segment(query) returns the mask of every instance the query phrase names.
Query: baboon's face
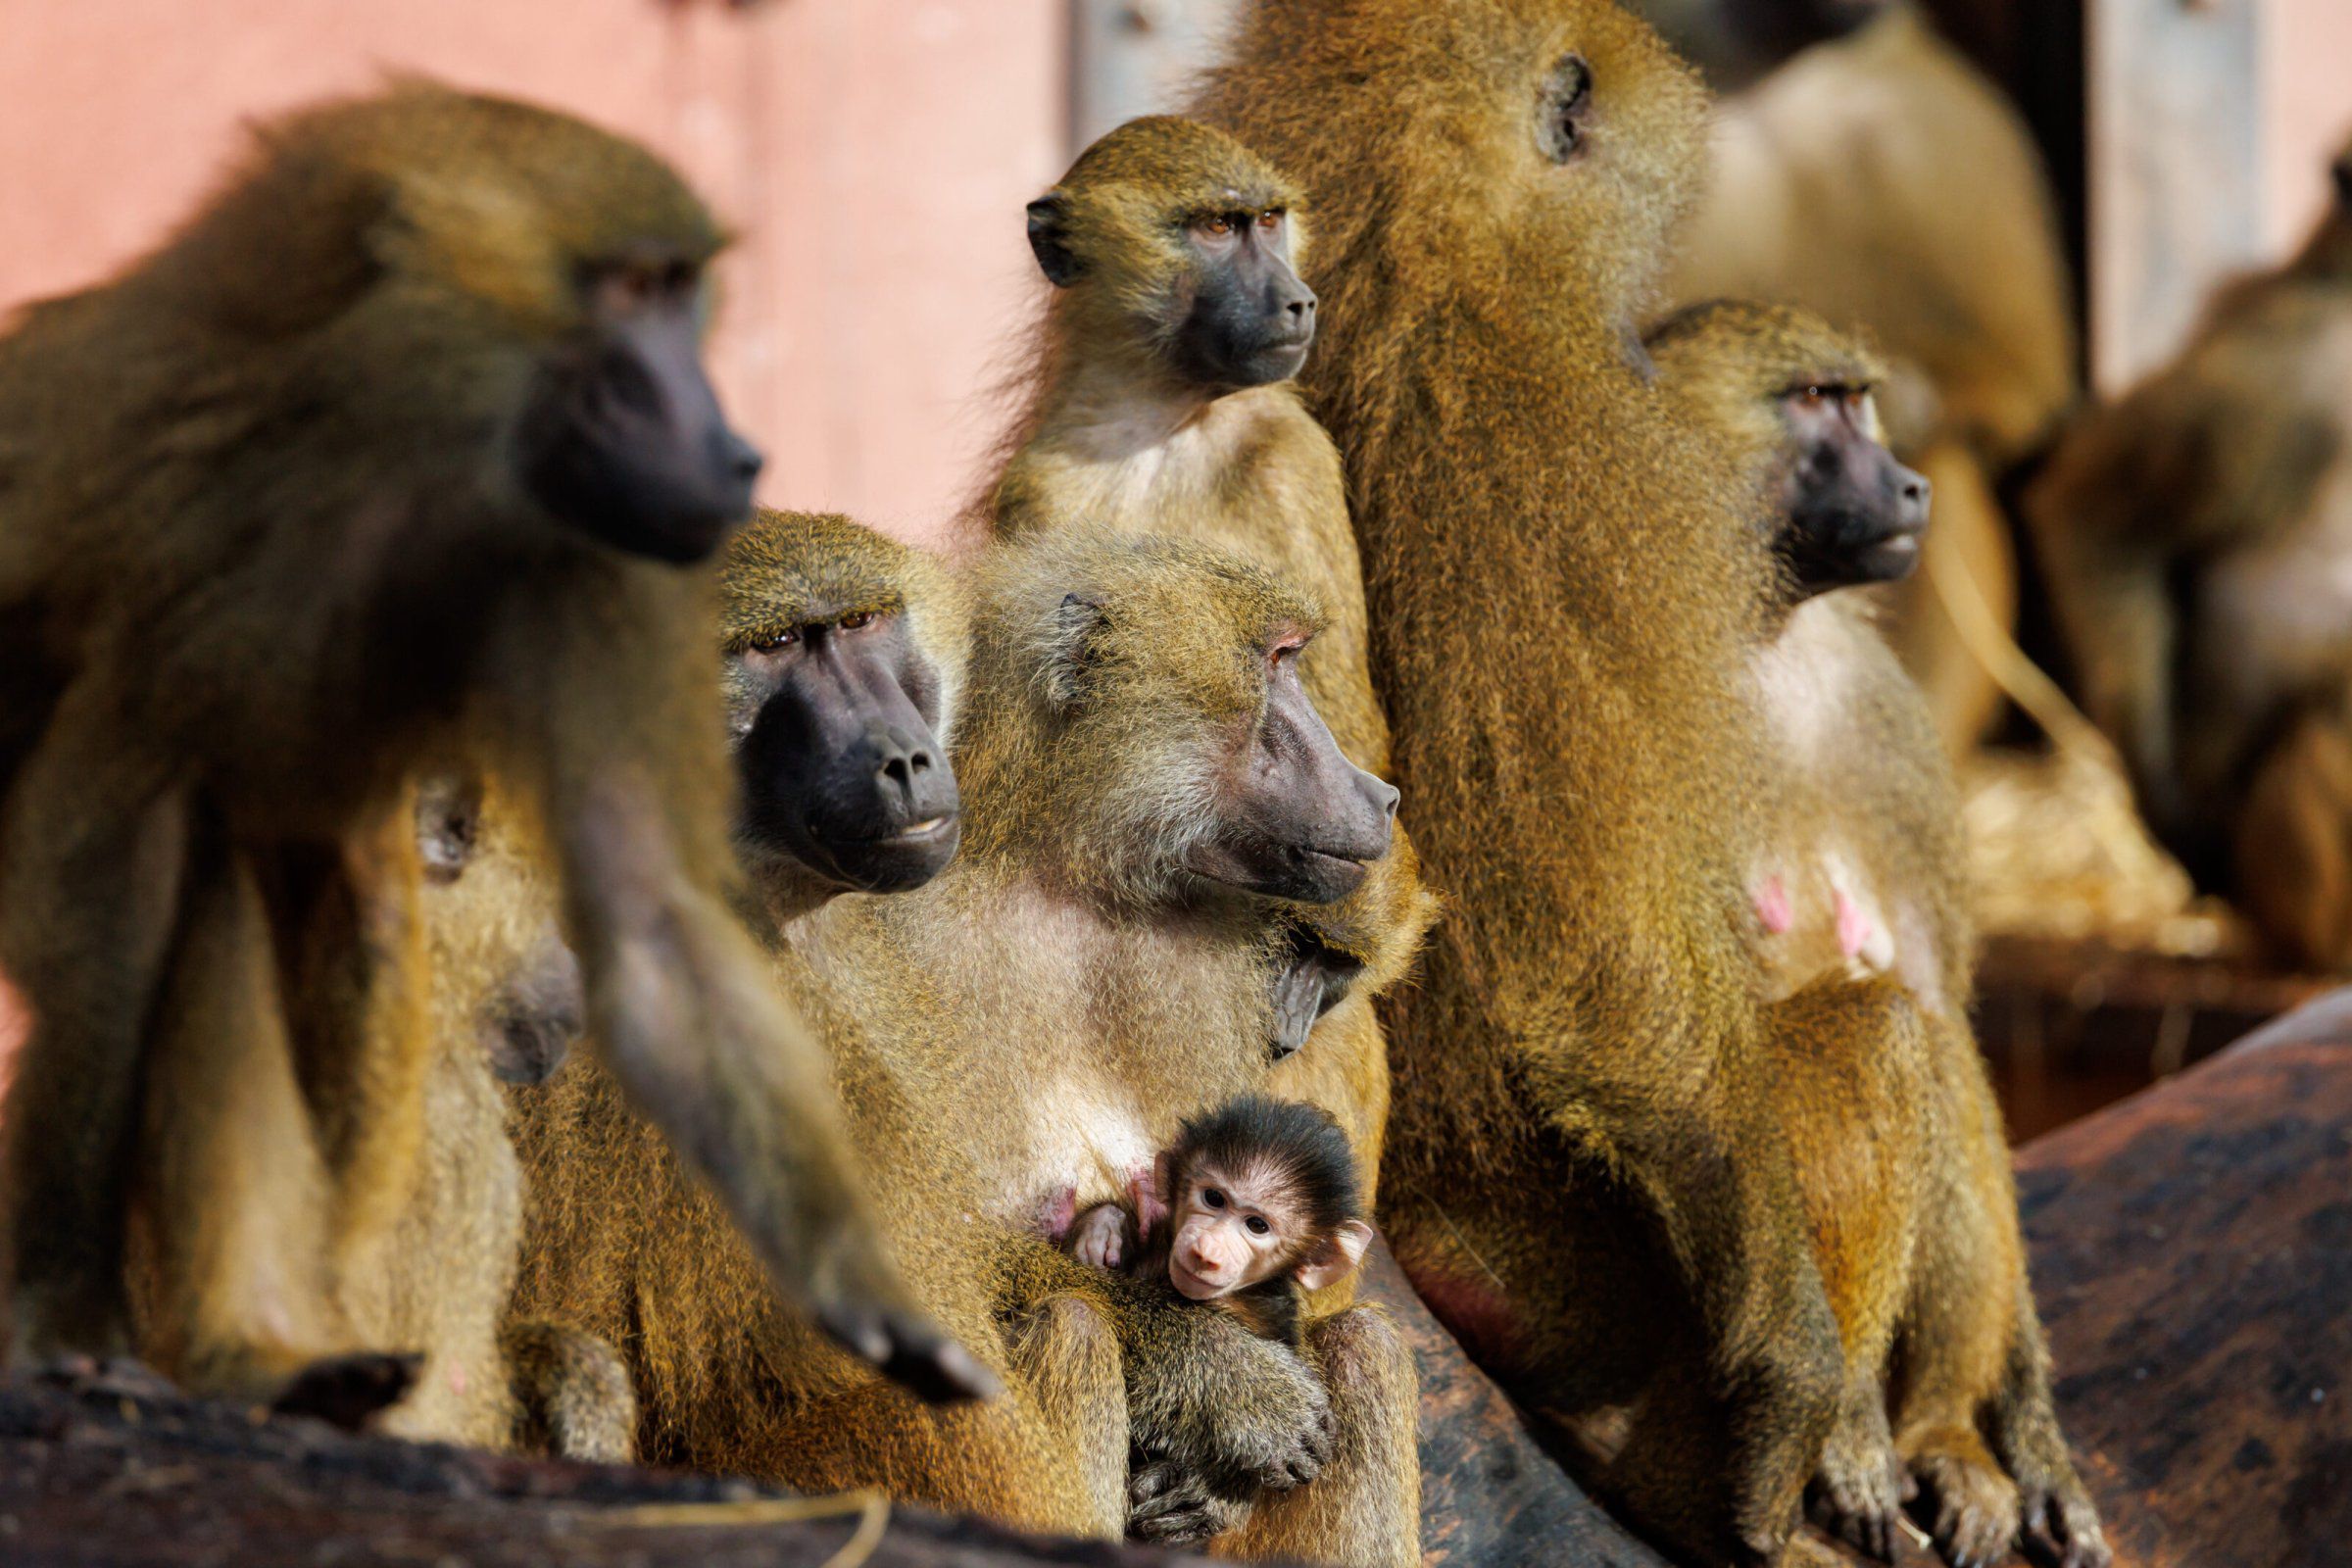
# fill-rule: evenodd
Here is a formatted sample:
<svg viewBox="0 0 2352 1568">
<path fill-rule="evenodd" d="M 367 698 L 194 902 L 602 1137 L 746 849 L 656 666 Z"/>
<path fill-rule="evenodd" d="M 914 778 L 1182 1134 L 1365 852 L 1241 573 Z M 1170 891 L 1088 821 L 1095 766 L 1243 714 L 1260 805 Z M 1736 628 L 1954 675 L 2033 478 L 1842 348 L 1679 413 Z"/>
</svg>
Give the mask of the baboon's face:
<svg viewBox="0 0 2352 1568">
<path fill-rule="evenodd" d="M 578 326 L 544 357 L 518 433 L 518 469 L 525 490 L 562 522 L 623 552 L 680 564 L 708 558 L 752 512 L 752 485 L 763 462 L 759 451 L 730 427 L 705 371 L 700 345 L 705 288 L 700 263 L 683 255 L 656 253 L 602 262 L 586 269 L 578 283 Z"/>
<path fill-rule="evenodd" d="M 1296 662 L 1304 635 L 1283 632 L 1262 653 L 1264 699 L 1251 721 L 1231 731 L 1207 831 L 1195 840 L 1186 857 L 1186 867 L 1199 876 L 1252 892 L 1309 903 L 1329 903 L 1355 891 L 1371 863 L 1389 851 L 1398 791 L 1347 760 L 1299 681 Z"/>
<path fill-rule="evenodd" d="M 1788 389 L 1777 399 L 1792 457 L 1786 481 L 1786 526 L 1777 546 L 1802 597 L 1843 586 L 1899 580 L 1916 567 L 1929 515 L 1930 486 L 1925 477 L 1901 465 L 1884 444 L 1874 401 L 1867 386 L 1808 383 Z"/>
<path fill-rule="evenodd" d="M 947 865 L 960 842 L 960 801 L 954 769 L 938 736 L 942 682 L 919 647 L 903 605 L 878 597 L 874 602 L 813 610 L 790 617 L 728 656 L 727 686 L 740 785 L 738 836 L 758 849 L 795 860 L 835 887 L 887 894 L 921 886 Z"/>
</svg>

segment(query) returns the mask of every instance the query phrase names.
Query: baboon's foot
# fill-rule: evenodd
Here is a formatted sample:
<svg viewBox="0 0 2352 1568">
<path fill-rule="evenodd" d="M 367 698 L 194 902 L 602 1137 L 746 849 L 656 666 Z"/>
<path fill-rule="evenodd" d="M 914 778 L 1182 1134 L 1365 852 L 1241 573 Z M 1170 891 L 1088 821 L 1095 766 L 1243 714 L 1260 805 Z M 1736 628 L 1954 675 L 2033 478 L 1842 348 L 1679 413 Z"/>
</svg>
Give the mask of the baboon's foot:
<svg viewBox="0 0 2352 1568">
<path fill-rule="evenodd" d="M 1930 1534 L 1938 1552 L 1952 1568 L 1989 1568 L 2007 1555 L 2017 1536 L 2020 1506 L 2018 1489 L 1973 1431 L 1944 1427 L 1911 1444 L 1910 1469 L 1920 1490 L 1912 1508 L 1913 1515 Z"/>
</svg>

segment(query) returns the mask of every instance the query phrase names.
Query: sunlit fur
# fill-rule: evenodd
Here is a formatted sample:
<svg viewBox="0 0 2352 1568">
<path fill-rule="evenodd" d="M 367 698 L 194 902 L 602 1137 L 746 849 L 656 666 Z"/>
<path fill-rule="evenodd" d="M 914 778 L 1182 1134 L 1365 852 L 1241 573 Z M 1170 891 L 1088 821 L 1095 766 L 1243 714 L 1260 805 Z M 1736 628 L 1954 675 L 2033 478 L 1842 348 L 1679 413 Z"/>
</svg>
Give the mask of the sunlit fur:
<svg viewBox="0 0 2352 1568">
<path fill-rule="evenodd" d="M 1326 328 L 1300 379 L 1345 455 L 1371 612 L 1373 672 L 1395 731 L 1395 763 L 1425 870 L 1452 912 L 1416 988 L 1388 1012 L 1397 1092 L 1381 1209 L 1393 1247 L 1439 1312 L 1524 1398 L 1568 1413 L 1639 1397 L 1642 1408 L 1605 1485 L 1644 1524 L 1698 1560 L 1781 1551 L 1837 1412 L 1842 1358 L 1775 1092 L 1774 1035 L 1790 1044 L 1912 1006 L 1891 985 L 1807 995 L 1763 1012 L 1745 934 L 1744 875 L 1763 834 L 1762 731 L 1743 673 L 1763 554 L 1723 551 L 1714 523 L 1744 501 L 1732 453 L 1651 382 L 1633 330 L 1651 302 L 1670 227 L 1693 196 L 1703 137 L 1704 94 L 1648 30 L 1599 0 L 1270 0 L 1253 11 L 1199 109 L 1300 181 L 1317 218 L 1316 277 Z M 1572 54 L 1591 72 L 1577 150 L 1562 165 L 1546 153 L 1542 94 Z"/>
<path fill-rule="evenodd" d="M 520 1305 L 623 1339 L 639 1383 L 646 1457 L 823 1488 L 862 1484 L 1037 1528 L 1114 1538 L 1124 1531 L 1131 1408 L 1139 1443 L 1169 1422 L 1181 1452 L 1285 1454 L 1320 1419 L 1326 1396 L 1296 1358 L 1228 1325 L 1127 1298 L 1034 1235 L 1057 1205 L 1117 1197 L 1189 1112 L 1260 1083 L 1263 1072 L 1271 912 L 1261 904 L 1182 890 L 1164 857 L 1194 829 L 1156 814 L 1198 804 L 1158 775 L 1202 776 L 1189 748 L 1230 746 L 1259 702 L 1264 644 L 1277 624 L 1311 624 L 1311 607 L 1248 566 L 1182 544 L 1073 537 L 990 552 L 971 574 L 974 650 L 952 744 L 966 814 L 960 856 L 927 887 L 886 897 L 846 894 L 779 930 L 775 966 L 825 1039 L 888 1241 L 942 1321 L 1006 1381 L 1004 1398 L 981 1407 L 928 1408 L 876 1380 L 767 1302 L 722 1217 L 606 1086 L 572 1068 L 530 1112 L 521 1139 L 539 1192 Z M 890 568 L 888 550 L 844 548 L 841 564 L 930 625 L 930 577 Z M 1401 1347 L 1348 1316 L 1331 1346 L 1373 1366 L 1385 1399 L 1410 1368 Z M 771 578 L 771 611 L 754 612 L 759 573 L 737 578 L 747 613 L 788 612 L 795 568 Z M 956 667 L 964 652 L 926 638 L 930 658 Z M 772 535 L 820 549 L 826 528 Z"/>
<path fill-rule="evenodd" d="M 1176 535 L 1238 551 L 1318 600 L 1325 624 L 1299 658 L 1299 679 L 1345 754 L 1359 766 L 1386 777 L 1390 735 L 1369 671 L 1364 592 L 1339 454 L 1291 382 L 1215 395 L 1174 372 L 1165 353 L 1195 264 L 1179 230 L 1197 213 L 1280 209 L 1287 215 L 1292 265 L 1313 283 L 1306 204 L 1295 184 L 1229 135 L 1190 120 L 1153 116 L 1120 125 L 1088 148 L 1052 191 L 1080 276 L 1051 292 L 1003 471 L 992 487 L 988 523 L 1008 539 L 1071 525 Z M 1279 1092 L 1324 1105 L 1348 1126 L 1370 1184 L 1376 1184 L 1390 1101 L 1387 1054 L 1372 1001 L 1405 975 L 1437 909 L 1402 827 L 1358 891 L 1334 906 L 1297 909 L 1294 918 L 1319 942 L 1365 966 L 1347 997 L 1315 1023 L 1308 1045 L 1279 1065 Z M 1320 1306 L 1345 1305 L 1352 1287 L 1318 1293 Z"/>
<path fill-rule="evenodd" d="M 1994 1560 L 2008 1552 L 2022 1520 L 2040 1542 L 2057 1532 L 2086 1563 L 2105 1552 L 2094 1509 L 2070 1461 L 2052 1403 L 2048 1358 L 2027 1281 L 2001 1116 L 1969 1022 L 1974 957 L 1957 790 L 1928 706 L 1879 632 L 1870 596 L 1841 589 L 1790 604 L 1795 589 L 1775 575 L 1755 584 L 1764 613 L 1752 662 L 1767 725 L 1774 825 L 1750 874 L 1751 893 L 1770 885 L 1786 902 L 1788 929 L 1756 932 L 1769 994 L 1786 998 L 1827 974 L 1876 970 L 1899 979 L 1928 1014 L 1926 1034 L 1855 1032 L 1814 1040 L 1788 1069 L 1819 1092 L 1787 1097 L 1804 1120 L 1795 1143 L 1813 1227 L 1824 1254 L 1851 1258 L 1850 1289 L 1834 1289 L 1849 1370 L 1846 1407 L 1816 1478 L 1815 1510 L 1851 1538 L 1890 1546 L 1902 1498 L 1889 1451 L 1935 1495 L 1937 1542 L 1954 1560 Z M 1803 456 L 1778 411 L 1791 387 L 1871 385 L 1884 371 L 1869 345 L 1804 311 L 1724 302 L 1679 314 L 1648 339 L 1664 383 L 1733 439 L 1752 476 L 1759 514 L 1719 519 L 1725 547 L 1742 551 L 1754 529 L 1788 526 L 1783 475 Z"/>
</svg>

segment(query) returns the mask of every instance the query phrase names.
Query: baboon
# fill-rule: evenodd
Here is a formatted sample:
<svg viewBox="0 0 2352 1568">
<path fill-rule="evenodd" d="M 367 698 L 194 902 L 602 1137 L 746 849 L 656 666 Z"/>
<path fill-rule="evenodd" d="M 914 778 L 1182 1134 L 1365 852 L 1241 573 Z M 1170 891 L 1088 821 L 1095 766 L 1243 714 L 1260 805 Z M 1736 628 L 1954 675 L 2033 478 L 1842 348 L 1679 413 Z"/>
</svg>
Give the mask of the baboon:
<svg viewBox="0 0 2352 1568">
<path fill-rule="evenodd" d="M 1867 326 L 1895 365 L 1886 400 L 1895 452 L 1935 482 L 1936 512 L 1923 570 L 1897 593 L 1889 632 L 1956 756 L 1971 747 L 1996 712 L 2000 693 L 1942 607 L 1944 593 L 1976 593 L 2004 627 L 2015 618 L 2018 583 L 2011 525 L 1995 493 L 2008 472 L 2040 453 L 2080 397 L 2079 341 L 2053 198 L 2034 137 L 2006 97 L 1906 0 L 1847 38 L 1808 49 L 1726 101 L 1718 111 L 1708 193 L 1683 234 L 1668 292 L 1682 303 L 1743 296 L 1809 309 L 1841 327 Z M 1744 44 L 1754 20 L 1797 8 L 1763 0 L 1693 6 L 1690 0 L 1637 0 L 1632 9 L 1655 18 L 1731 88 L 1741 86 L 1742 65 L 1770 66 L 1774 57 Z"/>
<path fill-rule="evenodd" d="M 1317 217 L 1324 339 L 1302 379 L 1346 458 L 1371 612 L 1372 659 L 1429 877 L 1454 910 L 1414 988 L 1386 1013 L 1398 1084 L 1381 1213 L 1399 1262 L 1469 1348 L 1531 1403 L 1567 1415 L 1638 1400 L 1631 1436 L 1601 1480 L 1635 1521 L 1698 1560 L 1774 1560 L 1784 1551 L 1843 1399 L 1843 1358 L 1831 1292 L 1852 1288 L 1834 1248 L 1817 1257 L 1794 1155 L 1809 1085 L 1786 1071 L 1790 1054 L 1844 1033 L 1902 1040 L 1923 1026 L 1917 1004 L 1891 981 L 1827 981 L 1767 1008 L 1744 939 L 1745 878 L 1761 837 L 1762 729 L 1743 677 L 1764 546 L 1726 551 L 1716 521 L 1742 502 L 1730 449 L 1655 385 L 1637 332 L 1673 221 L 1695 188 L 1705 99 L 1695 79 L 1646 27 L 1597 0 L 1464 0 L 1439 10 L 1402 0 L 1261 4 L 1207 87 L 1201 112 L 1301 180 Z M 1876 1249 L 1889 1217 L 1863 1207 L 1852 1222 Z"/>
<path fill-rule="evenodd" d="M 2110 407 L 2086 414 L 2067 434 L 2027 504 L 2088 713 L 2120 748 L 2149 825 L 2205 887 L 2230 892 L 2293 960 L 2330 969 L 2352 965 L 2352 913 L 2343 716 L 2352 682 L 2352 621 L 2341 586 L 2352 529 L 2352 147 L 2333 164 L 2334 202 L 2299 254 L 2280 268 L 2225 289 L 2180 356 Z"/>
<path fill-rule="evenodd" d="M 0 867 L 0 964 L 24 987 L 37 1020 L 9 1093 L 9 1355 L 120 1348 L 127 1328 L 122 1245 L 135 1169 L 168 1318 L 156 1328 L 169 1369 L 202 1390 L 267 1399 L 353 1341 L 330 1304 L 341 1276 L 407 1199 L 422 1140 L 428 1068 L 416 851 L 405 781 L 444 765 L 482 766 L 547 828 L 596 1040 L 612 1071 L 739 1217 L 774 1286 L 861 1352 L 949 1391 L 960 1358 L 916 1312 L 874 1238 L 813 1050 L 726 906 L 725 769 L 696 628 L 706 558 L 748 512 L 759 455 L 729 429 L 702 371 L 697 338 L 719 228 L 676 175 L 637 145 L 522 104 L 408 84 L 291 116 L 263 130 L 248 164 L 169 243 L 108 284 L 29 309 L 0 342 L 0 617 L 32 656 L 9 675 L 43 721 L 29 747 L 11 742 Z"/>
<path fill-rule="evenodd" d="M 1063 1243 L 1070 1254 L 1088 1265 L 1165 1282 L 1181 1298 L 1228 1312 L 1257 1334 L 1300 1348 L 1307 1294 L 1356 1270 L 1373 1239 L 1354 1152 L 1336 1119 L 1316 1105 L 1247 1094 L 1184 1122 L 1173 1145 L 1158 1155 L 1151 1188 L 1129 1206 L 1106 1201 L 1081 1213 Z"/>
<path fill-rule="evenodd" d="M 1309 1333 L 1306 1363 L 1232 1323 L 1149 1298 L 1055 1250 L 1079 1204 L 1120 1193 L 1190 1110 L 1263 1081 L 1272 967 L 1285 960 L 1276 894 L 1332 896 L 1380 853 L 1392 794 L 1344 762 L 1299 694 L 1291 662 L 1313 621 L 1305 603 L 1246 566 L 1177 544 L 1063 532 L 990 551 L 977 568 L 978 631 L 971 678 L 933 605 L 946 585 L 912 554 L 874 539 L 776 536 L 774 562 L 816 561 L 771 573 L 742 558 L 765 524 L 740 544 L 727 575 L 729 624 L 748 627 L 823 619 L 829 603 L 899 599 L 923 661 L 960 703 L 923 715 L 954 734 L 962 819 L 960 858 L 927 886 L 881 899 L 850 893 L 778 923 L 776 965 L 827 1040 L 890 1241 L 937 1314 L 1005 1381 L 1005 1397 L 990 1405 L 931 1411 L 879 1385 L 757 1299 L 746 1263 L 612 1099 L 573 1066 L 526 1140 L 541 1214 L 526 1267 L 523 1308 L 609 1333 L 629 1324 L 649 1457 L 823 1487 L 864 1484 L 1030 1527 L 1092 1535 L 1202 1533 L 1233 1520 L 1262 1485 L 1293 1486 L 1337 1453 L 1320 1481 L 1257 1508 L 1248 1545 L 1312 1559 L 1401 1562 L 1414 1556 L 1410 1356 L 1376 1315 L 1346 1312 Z M 1271 881 L 1216 848 L 1221 796 L 1202 769 L 1267 723 L 1290 736 L 1300 800 L 1340 800 L 1332 818 L 1255 837 L 1322 844 L 1339 858 L 1282 857 Z M 1130 1517 L 1129 1442 L 1147 1455 Z"/>
<path fill-rule="evenodd" d="M 1039 340 L 1031 387 L 989 510 L 996 532 L 1011 539 L 1073 523 L 1188 537 L 1243 553 L 1318 599 L 1328 623 L 1299 659 L 1301 682 L 1348 759 L 1378 774 L 1388 767 L 1389 734 L 1367 667 L 1365 600 L 1338 453 L 1292 384 L 1313 342 L 1317 301 L 1298 273 L 1306 249 L 1304 203 L 1293 183 L 1223 132 L 1177 117 L 1132 121 L 1096 141 L 1028 212 L 1029 242 L 1054 291 Z M 1367 997 L 1401 975 L 1434 913 L 1410 847 L 1401 837 L 1359 893 L 1327 909 L 1299 910 L 1292 930 L 1298 956 L 1278 981 L 1279 1092 L 1325 1105 L 1347 1126 L 1369 1181 L 1376 1182 L 1389 1093 L 1385 1045 L 1367 1000 L 1346 1001 L 1358 982 Z"/>
<path fill-rule="evenodd" d="M 1736 440 L 1754 477 L 1751 516 L 1725 515 L 1727 530 L 1769 529 L 1779 570 L 1757 584 L 1763 620 L 1753 662 L 1776 781 L 1775 831 L 1750 882 L 1771 994 L 1788 997 L 1826 971 L 1851 968 L 1891 974 L 1921 1003 L 1930 1023 L 1915 1060 L 1885 1054 L 1867 1035 L 1828 1039 L 1828 1051 L 1786 1063 L 1792 1077 L 1814 1076 L 1796 1148 L 1816 1234 L 1838 1238 L 1848 1204 L 1907 1205 L 1906 1247 L 1885 1250 L 1867 1290 L 1837 1291 L 1850 1375 L 1846 1409 L 1814 1487 L 1815 1516 L 1856 1545 L 1887 1559 L 1907 1473 L 1929 1491 L 1921 1511 L 1944 1556 L 1957 1564 L 1999 1560 L 2022 1530 L 2038 1554 L 2082 1565 L 2108 1560 L 2095 1511 L 2071 1463 L 2052 1404 L 2047 1355 L 2027 1281 L 2002 1121 L 1968 1022 L 1973 961 L 1956 786 L 1925 702 L 1877 630 L 1874 606 L 1850 586 L 1885 580 L 1906 561 L 1927 508 L 1920 482 L 1882 446 L 1872 392 L 1885 370 L 1869 348 L 1806 312 L 1721 302 L 1681 312 L 1647 335 L 1664 383 Z M 1875 1172 L 1854 1148 L 1881 1151 Z"/>
<path fill-rule="evenodd" d="M 632 1456 L 634 1410 L 625 1368 L 610 1345 L 551 1324 L 504 1324 L 520 1251 L 523 1197 L 499 1082 L 537 1085 L 555 1072 L 585 1024 L 578 967 L 563 939 L 544 857 L 509 805 L 479 785 L 443 775 L 419 786 L 416 813 L 426 885 L 419 906 L 429 956 L 429 1023 L 433 1054 L 426 1080 L 426 1130 L 413 1192 L 379 1247 L 348 1274 L 344 1304 L 360 1342 L 422 1352 L 416 1385 L 380 1422 L 393 1435 L 495 1448 L 541 1448 L 569 1457 L 620 1461 Z"/>
</svg>

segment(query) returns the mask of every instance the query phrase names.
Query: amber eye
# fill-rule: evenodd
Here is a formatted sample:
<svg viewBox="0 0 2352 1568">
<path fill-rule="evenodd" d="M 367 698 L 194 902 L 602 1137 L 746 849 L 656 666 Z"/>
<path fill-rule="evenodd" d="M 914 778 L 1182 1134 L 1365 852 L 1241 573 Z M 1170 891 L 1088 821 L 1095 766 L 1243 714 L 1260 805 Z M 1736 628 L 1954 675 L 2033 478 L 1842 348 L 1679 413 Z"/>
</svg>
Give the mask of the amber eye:
<svg viewBox="0 0 2352 1568">
<path fill-rule="evenodd" d="M 802 632 L 797 628 L 788 627 L 750 644 L 751 651 L 762 653 L 772 653 L 802 641 Z"/>
<path fill-rule="evenodd" d="M 1223 217 L 1213 217 L 1205 220 L 1199 225 L 1203 232 L 1210 235 L 1222 237 L 1232 232 L 1232 225 L 1229 220 Z"/>
<path fill-rule="evenodd" d="M 1245 1223 L 1250 1232 L 1254 1235 L 1262 1236 L 1269 1233 L 1270 1227 L 1267 1221 L 1261 1216 L 1252 1215 L 1248 1217 Z"/>
<path fill-rule="evenodd" d="M 1259 215 L 1258 222 L 1261 227 L 1270 230 L 1279 226 L 1284 216 L 1281 209 L 1269 209 Z"/>
<path fill-rule="evenodd" d="M 1201 1201 L 1211 1210 L 1223 1210 L 1226 1206 L 1227 1200 L 1225 1195 L 1219 1190 L 1205 1187 L 1200 1194 Z"/>
<path fill-rule="evenodd" d="M 875 612 L 860 610 L 848 612 L 840 617 L 838 624 L 841 629 L 847 631 L 856 631 L 870 625 L 876 618 Z"/>
</svg>

